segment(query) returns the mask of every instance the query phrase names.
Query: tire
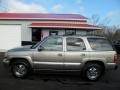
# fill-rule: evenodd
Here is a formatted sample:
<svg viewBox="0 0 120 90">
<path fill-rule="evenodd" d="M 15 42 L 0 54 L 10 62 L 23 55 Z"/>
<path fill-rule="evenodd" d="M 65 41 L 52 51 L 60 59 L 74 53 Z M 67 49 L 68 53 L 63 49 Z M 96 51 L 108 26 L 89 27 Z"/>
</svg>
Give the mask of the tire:
<svg viewBox="0 0 120 90">
<path fill-rule="evenodd" d="M 101 65 L 94 63 L 88 63 L 88 65 L 87 63 L 83 69 L 82 74 L 82 76 L 83 78 L 90 81 L 96 81 L 102 76 L 104 71 L 103 72 L 103 67 Z"/>
<path fill-rule="evenodd" d="M 13 62 L 11 65 L 11 71 L 13 76 L 17 78 L 24 78 L 28 76 L 30 71 L 30 65 L 25 61 L 20 60 Z"/>
</svg>

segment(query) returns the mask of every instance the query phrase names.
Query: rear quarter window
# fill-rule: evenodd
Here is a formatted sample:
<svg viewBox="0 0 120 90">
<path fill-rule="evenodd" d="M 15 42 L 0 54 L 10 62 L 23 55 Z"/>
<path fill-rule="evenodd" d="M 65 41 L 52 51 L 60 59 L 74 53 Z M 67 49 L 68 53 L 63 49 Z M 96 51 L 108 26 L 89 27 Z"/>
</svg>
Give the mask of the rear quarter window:
<svg viewBox="0 0 120 90">
<path fill-rule="evenodd" d="M 113 48 L 110 42 L 107 40 L 103 38 L 88 38 L 88 41 L 92 49 L 92 50 L 99 51 L 113 51 Z"/>
</svg>

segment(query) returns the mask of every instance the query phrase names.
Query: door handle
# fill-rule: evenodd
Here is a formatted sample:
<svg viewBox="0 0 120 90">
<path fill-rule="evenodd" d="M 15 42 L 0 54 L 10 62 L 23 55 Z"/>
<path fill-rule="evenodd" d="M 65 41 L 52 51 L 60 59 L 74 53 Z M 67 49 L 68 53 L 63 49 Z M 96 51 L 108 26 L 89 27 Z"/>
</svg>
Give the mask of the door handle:
<svg viewBox="0 0 120 90">
<path fill-rule="evenodd" d="M 58 56 L 62 56 L 61 52 L 60 54 L 59 52 Z"/>
<path fill-rule="evenodd" d="M 87 54 L 82 54 L 79 56 L 85 56 Z"/>
</svg>

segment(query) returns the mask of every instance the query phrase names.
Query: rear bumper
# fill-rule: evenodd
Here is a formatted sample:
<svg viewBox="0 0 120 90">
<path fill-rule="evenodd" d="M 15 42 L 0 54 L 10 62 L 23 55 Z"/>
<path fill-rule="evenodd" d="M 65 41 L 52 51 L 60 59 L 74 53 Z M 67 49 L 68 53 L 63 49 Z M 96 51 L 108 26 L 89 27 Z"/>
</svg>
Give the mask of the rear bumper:
<svg viewBox="0 0 120 90">
<path fill-rule="evenodd" d="M 118 65 L 117 64 L 114 68 L 114 70 L 117 70 L 118 69 Z"/>
<path fill-rule="evenodd" d="M 107 63 L 106 65 L 106 69 L 109 70 L 116 70 L 118 67 L 119 66 L 115 63 Z"/>
</svg>

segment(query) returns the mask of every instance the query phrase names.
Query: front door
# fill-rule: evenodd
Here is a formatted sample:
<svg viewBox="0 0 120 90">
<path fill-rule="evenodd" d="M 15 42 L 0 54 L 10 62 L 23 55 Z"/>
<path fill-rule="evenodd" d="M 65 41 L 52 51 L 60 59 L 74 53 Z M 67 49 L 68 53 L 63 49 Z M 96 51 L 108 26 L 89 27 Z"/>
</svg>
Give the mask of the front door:
<svg viewBox="0 0 120 90">
<path fill-rule="evenodd" d="M 50 37 L 39 46 L 39 50 L 34 53 L 34 62 L 35 68 L 45 69 L 49 69 L 47 70 L 51 69 L 55 69 L 59 70 L 63 69 L 64 54 L 63 49 L 63 39 L 60 37 Z"/>
<path fill-rule="evenodd" d="M 84 43 L 82 39 L 80 38 L 73 37 L 70 37 L 66 38 L 66 49 L 65 56 L 64 69 L 67 70 L 80 70 L 80 66 L 82 65 L 80 65 L 82 61 L 83 60 L 88 57 L 88 52 L 86 52 L 86 48 Z"/>
</svg>

